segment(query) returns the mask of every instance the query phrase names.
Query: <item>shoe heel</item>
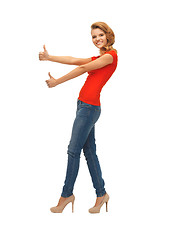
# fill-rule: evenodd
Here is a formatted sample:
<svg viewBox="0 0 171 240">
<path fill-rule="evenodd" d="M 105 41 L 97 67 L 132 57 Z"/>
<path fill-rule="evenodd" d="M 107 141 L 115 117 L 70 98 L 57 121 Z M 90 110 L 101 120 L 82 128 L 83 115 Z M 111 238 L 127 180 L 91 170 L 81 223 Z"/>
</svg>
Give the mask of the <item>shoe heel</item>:
<svg viewBox="0 0 171 240">
<path fill-rule="evenodd" d="M 74 201 L 72 201 L 72 214 L 74 211 Z"/>
<path fill-rule="evenodd" d="M 108 212 L 108 200 L 106 203 L 106 212 Z"/>
</svg>

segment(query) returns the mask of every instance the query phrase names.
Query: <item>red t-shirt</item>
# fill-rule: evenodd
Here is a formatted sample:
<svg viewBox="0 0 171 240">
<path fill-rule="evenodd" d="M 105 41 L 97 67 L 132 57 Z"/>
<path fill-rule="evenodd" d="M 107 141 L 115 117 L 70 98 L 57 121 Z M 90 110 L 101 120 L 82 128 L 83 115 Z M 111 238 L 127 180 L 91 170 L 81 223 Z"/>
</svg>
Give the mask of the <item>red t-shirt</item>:
<svg viewBox="0 0 171 240">
<path fill-rule="evenodd" d="M 112 50 L 105 53 L 110 54 L 113 56 L 113 63 L 106 65 L 106 66 L 99 69 L 93 70 L 87 73 L 89 74 L 83 86 L 80 91 L 78 99 L 86 103 L 93 105 L 99 106 L 101 105 L 100 100 L 100 93 L 103 87 L 112 75 L 114 72 L 117 66 L 117 63 L 118 59 L 117 54 L 115 50 Z M 98 57 L 92 57 L 92 61 L 96 59 L 101 56 L 96 56 Z"/>
</svg>

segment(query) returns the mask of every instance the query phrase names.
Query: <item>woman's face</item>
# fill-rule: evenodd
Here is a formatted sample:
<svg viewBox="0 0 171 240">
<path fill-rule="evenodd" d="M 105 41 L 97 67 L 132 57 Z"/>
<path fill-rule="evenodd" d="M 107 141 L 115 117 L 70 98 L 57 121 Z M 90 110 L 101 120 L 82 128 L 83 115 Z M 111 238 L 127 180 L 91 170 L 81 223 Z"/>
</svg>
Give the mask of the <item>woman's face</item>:
<svg viewBox="0 0 171 240">
<path fill-rule="evenodd" d="M 93 42 L 96 47 L 101 48 L 107 44 L 107 40 L 105 32 L 98 28 L 94 29 L 93 28 L 91 32 L 92 38 L 92 40 Z"/>
</svg>

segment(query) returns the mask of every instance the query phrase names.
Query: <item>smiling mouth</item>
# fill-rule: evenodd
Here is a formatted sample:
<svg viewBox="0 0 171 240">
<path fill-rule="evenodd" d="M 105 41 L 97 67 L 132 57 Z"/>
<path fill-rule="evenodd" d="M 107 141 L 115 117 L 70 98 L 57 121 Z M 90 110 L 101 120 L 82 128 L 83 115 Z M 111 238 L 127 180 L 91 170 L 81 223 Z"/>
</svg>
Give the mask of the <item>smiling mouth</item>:
<svg viewBox="0 0 171 240">
<path fill-rule="evenodd" d="M 96 43 L 96 45 L 99 45 L 103 43 L 104 42 L 99 41 L 101 42 Z"/>
</svg>

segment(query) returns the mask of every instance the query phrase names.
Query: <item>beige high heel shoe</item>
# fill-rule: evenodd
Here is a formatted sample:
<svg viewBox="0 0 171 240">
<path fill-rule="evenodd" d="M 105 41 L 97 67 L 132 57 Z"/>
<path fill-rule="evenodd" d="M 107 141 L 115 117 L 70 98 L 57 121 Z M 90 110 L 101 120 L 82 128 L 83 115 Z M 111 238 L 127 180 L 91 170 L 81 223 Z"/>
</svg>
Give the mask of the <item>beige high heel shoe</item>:
<svg viewBox="0 0 171 240">
<path fill-rule="evenodd" d="M 106 203 L 106 212 L 108 212 L 108 207 L 109 195 L 106 193 L 104 196 L 103 200 L 102 201 L 98 206 L 90 208 L 89 211 L 89 213 L 100 213 L 100 210 L 103 204 Z"/>
<path fill-rule="evenodd" d="M 57 206 L 50 208 L 50 211 L 54 213 L 62 213 L 67 204 L 71 202 L 72 204 L 72 212 L 74 212 L 74 206 L 75 196 L 73 195 L 71 196 L 67 198 L 65 198 L 67 199 L 63 202 L 64 203 L 59 206 Z"/>
</svg>

